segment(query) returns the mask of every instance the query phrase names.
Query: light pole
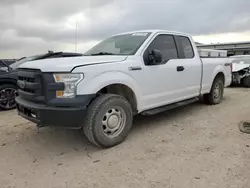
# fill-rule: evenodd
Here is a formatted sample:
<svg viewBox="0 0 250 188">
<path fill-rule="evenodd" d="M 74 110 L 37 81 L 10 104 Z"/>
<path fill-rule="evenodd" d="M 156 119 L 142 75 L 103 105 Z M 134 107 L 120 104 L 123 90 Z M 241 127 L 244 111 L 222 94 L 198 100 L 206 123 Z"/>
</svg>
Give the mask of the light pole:
<svg viewBox="0 0 250 188">
<path fill-rule="evenodd" d="M 75 36 L 75 52 L 77 52 L 78 36 L 78 24 L 76 20 Z"/>
</svg>

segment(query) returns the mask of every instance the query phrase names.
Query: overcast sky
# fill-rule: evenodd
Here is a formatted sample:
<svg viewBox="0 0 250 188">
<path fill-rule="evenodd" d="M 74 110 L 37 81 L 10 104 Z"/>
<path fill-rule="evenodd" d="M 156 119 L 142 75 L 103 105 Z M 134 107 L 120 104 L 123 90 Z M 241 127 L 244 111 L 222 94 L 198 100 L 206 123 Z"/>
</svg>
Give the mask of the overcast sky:
<svg viewBox="0 0 250 188">
<path fill-rule="evenodd" d="M 250 40 L 250 0 L 148 0 L 0 0 L 0 58 L 16 58 L 44 52 L 51 50 L 75 51 L 75 36 L 76 20 L 78 24 L 78 52 L 83 52 L 100 40 L 112 34 L 131 30 L 150 29 L 160 29 L 175 30 L 192 34 L 196 41 L 205 43 L 216 42 L 228 42 Z"/>
</svg>

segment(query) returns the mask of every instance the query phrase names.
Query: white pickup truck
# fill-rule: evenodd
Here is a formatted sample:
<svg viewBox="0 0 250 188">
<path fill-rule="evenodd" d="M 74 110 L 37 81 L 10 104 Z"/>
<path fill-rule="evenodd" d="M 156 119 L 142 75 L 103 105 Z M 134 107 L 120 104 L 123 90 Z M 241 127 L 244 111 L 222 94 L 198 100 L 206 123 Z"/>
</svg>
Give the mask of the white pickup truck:
<svg viewBox="0 0 250 188">
<path fill-rule="evenodd" d="M 230 61 L 226 58 L 221 56 L 216 58 L 201 51 L 201 56 L 191 36 L 182 33 L 157 30 L 144 30 L 115 35 L 99 43 L 81 57 L 50 59 L 40 60 L 26 63 L 21 65 L 18 72 L 19 95 L 16 99 L 18 112 L 21 116 L 35 123 L 40 127 L 45 126 L 61 126 L 70 128 L 83 128 L 85 134 L 90 142 L 101 147 L 111 147 L 120 143 L 126 138 L 131 128 L 134 114 L 152 115 L 176 107 L 194 102 L 203 96 L 205 102 L 211 104 L 217 104 L 222 101 L 224 88 L 231 84 L 231 70 Z"/>
</svg>

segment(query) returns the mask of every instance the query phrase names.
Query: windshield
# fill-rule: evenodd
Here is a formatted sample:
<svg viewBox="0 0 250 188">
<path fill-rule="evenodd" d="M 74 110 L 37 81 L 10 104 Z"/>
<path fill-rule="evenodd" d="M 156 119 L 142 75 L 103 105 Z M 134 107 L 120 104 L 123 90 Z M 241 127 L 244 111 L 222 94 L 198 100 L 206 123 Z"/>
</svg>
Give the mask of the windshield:
<svg viewBox="0 0 250 188">
<path fill-rule="evenodd" d="M 114 36 L 103 41 L 98 44 L 84 54 L 85 55 L 134 55 L 136 52 L 151 33 L 145 32 L 136 33 L 133 33 L 120 35 Z"/>
<path fill-rule="evenodd" d="M 236 57 L 231 59 L 233 59 L 232 63 L 243 64 L 250 64 L 250 56 L 246 56 L 248 57 Z"/>
<path fill-rule="evenodd" d="M 29 56 L 31 57 L 22 58 L 22 59 L 17 61 L 14 63 L 10 65 L 11 69 L 16 69 L 17 68 L 22 64 L 26 62 L 34 60 L 36 57 L 39 57 L 37 56 Z"/>
</svg>

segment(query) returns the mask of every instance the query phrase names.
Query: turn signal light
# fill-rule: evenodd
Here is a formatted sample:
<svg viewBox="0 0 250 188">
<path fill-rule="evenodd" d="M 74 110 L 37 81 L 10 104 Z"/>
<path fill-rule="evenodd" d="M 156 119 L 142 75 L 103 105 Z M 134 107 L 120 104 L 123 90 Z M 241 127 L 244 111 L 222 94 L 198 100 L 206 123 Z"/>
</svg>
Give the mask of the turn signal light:
<svg viewBox="0 0 250 188">
<path fill-rule="evenodd" d="M 56 91 L 56 96 L 59 97 L 63 97 L 64 93 L 63 91 Z"/>
</svg>

